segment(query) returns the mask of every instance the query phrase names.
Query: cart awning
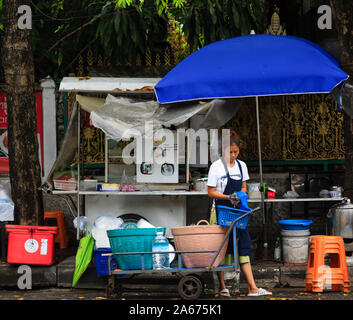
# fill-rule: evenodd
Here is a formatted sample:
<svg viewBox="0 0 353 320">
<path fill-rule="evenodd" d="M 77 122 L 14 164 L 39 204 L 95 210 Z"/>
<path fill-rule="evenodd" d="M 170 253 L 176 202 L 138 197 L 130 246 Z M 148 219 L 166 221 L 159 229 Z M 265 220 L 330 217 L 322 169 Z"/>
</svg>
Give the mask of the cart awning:
<svg viewBox="0 0 353 320">
<path fill-rule="evenodd" d="M 60 84 L 59 91 L 64 92 L 86 92 L 101 93 L 124 92 L 148 92 L 153 93 L 154 86 L 159 82 L 160 78 L 125 78 L 103 77 L 64 77 Z"/>
</svg>

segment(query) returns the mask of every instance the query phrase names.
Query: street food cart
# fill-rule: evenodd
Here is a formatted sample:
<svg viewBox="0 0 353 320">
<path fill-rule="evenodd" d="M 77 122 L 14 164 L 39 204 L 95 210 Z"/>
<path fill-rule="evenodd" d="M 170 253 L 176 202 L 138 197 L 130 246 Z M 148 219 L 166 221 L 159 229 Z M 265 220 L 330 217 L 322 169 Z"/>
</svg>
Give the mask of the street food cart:
<svg viewBox="0 0 353 320">
<path fill-rule="evenodd" d="M 122 216 L 133 222 L 142 217 L 155 226 L 163 226 L 167 228 L 167 237 L 172 238 L 170 230 L 174 226 L 186 225 L 187 220 L 194 221 L 187 218 L 187 197 L 197 197 L 208 201 L 207 190 L 193 191 L 189 190 L 191 143 L 186 139 L 185 154 L 179 153 L 179 160 L 184 161 L 184 172 L 178 171 L 177 183 L 166 182 L 154 183 L 154 180 L 145 180 L 141 183 L 136 182 L 136 190 L 132 192 L 121 192 L 117 190 L 91 189 L 87 188 L 83 179 L 82 142 L 80 138 L 82 133 L 82 117 L 78 116 L 82 110 L 90 113 L 106 103 L 106 95 L 112 95 L 126 97 L 137 96 L 148 101 L 153 101 L 153 87 L 159 82 L 159 78 L 85 78 L 69 77 L 63 79 L 60 85 L 60 91 L 76 95 L 70 111 L 71 115 L 61 150 L 43 188 L 57 196 L 77 196 L 77 226 L 81 215 L 87 217 L 87 229 L 91 231 L 95 220 L 100 216 L 105 215 L 117 217 Z M 173 122 L 179 125 L 181 121 L 193 124 L 193 128 L 219 128 L 236 114 L 241 105 L 241 100 L 213 100 L 209 103 L 188 105 L 188 109 L 171 115 L 165 122 L 169 124 L 179 117 L 179 122 Z M 73 190 L 57 190 L 51 181 L 56 170 L 65 170 L 72 162 L 77 152 L 77 179 Z M 266 217 L 268 209 L 272 212 L 273 204 L 287 202 L 314 202 L 341 201 L 343 197 L 327 198 L 302 197 L 296 198 L 256 199 L 248 199 L 249 205 L 254 206 L 263 201 Z M 98 183 L 107 184 L 111 183 L 110 158 L 115 156 L 110 154 L 108 132 L 113 136 L 119 134 L 111 130 L 105 133 L 104 165 L 104 175 Z M 96 124 L 99 128 L 101 118 L 95 117 Z M 140 167 L 131 165 L 137 172 Z M 77 239 L 79 239 L 79 228 L 77 228 Z M 99 98 L 91 94 L 101 94 Z M 268 240 L 264 238 L 264 246 Z M 265 229 L 264 237 L 268 236 Z M 268 227 L 268 221 L 263 227 Z M 114 104 L 113 97 L 110 101 Z M 232 104 L 231 109 L 228 104 Z M 176 107 L 180 108 L 180 104 Z"/>
<path fill-rule="evenodd" d="M 174 162 L 176 166 L 160 166 L 162 174 L 154 176 L 148 174 L 149 167 L 143 163 L 133 164 L 123 166 L 126 172 L 130 170 L 131 178 L 135 179 L 133 192 L 121 192 L 116 186 L 120 184 L 121 176 L 113 181 L 111 175 L 113 165 L 109 159 L 120 156 L 113 155 L 109 147 L 109 142 L 111 138 L 119 140 L 124 130 L 140 130 L 141 128 L 122 121 L 131 118 L 145 121 L 150 115 L 157 115 L 152 118 L 160 126 L 172 128 L 185 124 L 190 120 L 203 113 L 199 121 L 216 124 L 220 127 L 235 114 L 239 105 L 235 103 L 235 108 L 225 108 L 229 105 L 223 101 L 213 101 L 206 103 L 188 104 L 174 108 L 159 110 L 157 102 L 153 101 L 153 87 L 161 79 L 155 78 L 89 78 L 67 77 L 62 80 L 59 91 L 76 95 L 70 111 L 71 115 L 60 152 L 47 180 L 43 185 L 43 189 L 55 195 L 77 196 L 77 226 L 81 215 L 87 216 L 87 230 L 91 231 L 95 220 L 100 216 L 124 216 L 135 220 L 142 217 L 155 226 L 162 226 L 167 228 L 167 237 L 171 239 L 170 228 L 186 224 L 187 206 L 187 197 L 202 196 L 207 196 L 207 189 L 189 191 L 190 169 L 190 151 L 193 147 L 188 130 L 186 133 L 183 148 L 174 142 L 177 156 Z M 87 188 L 88 181 L 83 179 L 84 165 L 82 159 L 82 124 L 81 109 L 90 113 L 90 119 L 94 126 L 100 128 L 105 132 L 104 167 L 104 176 L 96 181 L 100 189 L 93 184 L 93 188 Z M 56 171 L 64 170 L 76 163 L 77 172 L 72 188 L 56 188 L 54 184 L 60 181 L 53 179 Z M 144 101 L 141 108 L 142 112 L 135 112 L 137 104 L 131 97 L 136 97 Z M 108 110 L 108 114 L 101 113 L 103 106 Z M 217 118 L 212 122 L 212 115 L 217 114 Z M 79 239 L 79 228 L 77 228 L 77 239 Z M 219 110 L 225 110 L 220 116 Z M 99 94 L 104 97 L 91 96 Z M 178 171 L 181 166 L 184 172 Z M 135 111 L 129 113 L 130 108 Z M 141 131 L 144 136 L 144 127 Z M 208 163 L 203 166 L 208 168 Z"/>
<path fill-rule="evenodd" d="M 168 165 L 151 163 L 160 172 L 154 176 L 149 172 L 150 168 L 145 162 L 124 164 L 123 172 L 133 169 L 133 190 L 122 191 L 122 176 L 111 178 L 112 166 L 109 159 L 119 156 L 110 152 L 109 139 L 119 140 L 124 130 L 141 130 L 143 138 L 147 131 L 134 123 L 131 127 L 126 119 L 133 118 L 131 122 L 145 121 L 144 115 L 158 115 L 152 119 L 161 127 L 168 127 L 175 133 L 175 127 L 187 124 L 192 117 L 202 115 L 196 121 L 221 126 L 236 113 L 240 105 L 235 103 L 231 109 L 225 101 L 213 101 L 205 103 L 189 104 L 168 109 L 158 110 L 158 103 L 153 100 L 153 87 L 161 79 L 144 79 L 88 78 L 64 78 L 60 86 L 60 91 L 76 94 L 70 112 L 70 118 L 61 149 L 55 163 L 42 188 L 51 194 L 59 196 L 77 196 L 77 240 L 80 236 L 80 220 L 84 215 L 87 219 L 87 231 L 92 232 L 96 219 L 102 216 L 108 216 L 124 218 L 125 223 L 143 218 L 156 227 L 160 226 L 166 229 L 165 237 L 173 239 L 172 228 L 187 225 L 187 197 L 203 196 L 208 205 L 207 188 L 203 182 L 201 190 L 189 190 L 190 174 L 190 155 L 194 141 L 189 136 L 195 131 L 185 132 L 185 146 L 176 139 L 171 145 L 165 144 L 176 152 Z M 235 257 L 233 265 L 219 266 L 214 267 L 213 263 L 218 256 L 223 244 L 216 250 L 172 251 L 178 255 L 178 266 L 164 271 L 180 277 L 179 292 L 183 298 L 195 299 L 204 291 L 200 277 L 190 276 L 190 274 L 213 271 L 237 271 L 237 261 Z M 104 176 L 84 179 L 86 170 L 82 158 L 82 110 L 90 113 L 90 121 L 96 127 L 104 131 L 105 135 L 104 162 Z M 213 260 L 208 268 L 184 268 L 181 263 L 181 255 L 187 253 L 210 253 L 215 253 Z M 116 291 L 116 277 L 122 274 L 155 273 L 156 270 L 109 270 L 110 279 L 107 288 L 108 296 Z M 130 111 L 130 107 L 136 115 L 138 107 L 135 101 L 130 102 L 128 97 L 136 95 L 145 99 L 141 108 L 145 113 L 134 118 Z M 71 179 L 63 180 L 55 177 L 55 173 L 67 169 L 75 164 L 77 173 L 72 172 Z M 105 98 L 91 97 L 88 93 L 101 94 Z M 124 253 L 113 252 L 104 254 L 110 257 Z M 227 235 L 232 231 L 235 233 L 234 222 Z M 216 120 L 212 121 L 212 114 L 217 114 Z M 108 109 L 107 113 L 100 112 L 103 108 Z M 107 119 L 112 120 L 108 125 L 104 123 Z M 234 244 L 234 255 L 236 258 L 236 244 Z M 202 166 L 208 169 L 208 161 Z M 135 153 L 132 157 L 136 158 L 140 155 Z M 208 210 L 204 216 L 208 218 Z M 123 97 L 120 101 L 116 96 Z M 148 253 L 135 252 L 143 255 Z M 112 266 L 109 260 L 108 267 Z M 208 139 L 206 145 L 208 149 Z"/>
</svg>

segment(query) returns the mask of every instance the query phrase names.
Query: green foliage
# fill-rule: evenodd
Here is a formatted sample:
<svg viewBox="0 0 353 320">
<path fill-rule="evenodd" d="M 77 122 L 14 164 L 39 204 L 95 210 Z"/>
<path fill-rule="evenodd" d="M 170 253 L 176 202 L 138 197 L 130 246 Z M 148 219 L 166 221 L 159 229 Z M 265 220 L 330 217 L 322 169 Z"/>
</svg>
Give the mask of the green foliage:
<svg viewBox="0 0 353 320">
<path fill-rule="evenodd" d="M 248 34 L 252 28 L 259 34 L 265 29 L 267 13 L 262 0 L 40 0 L 32 2 L 33 22 L 33 46 L 37 79 L 49 75 L 57 79 L 67 75 L 71 72 L 76 73 L 75 65 L 80 54 L 90 49 L 94 55 L 110 56 L 114 62 L 121 58 L 133 57 L 138 54 L 143 55 L 147 47 L 162 52 L 169 42 L 176 56 L 183 59 L 189 52 L 189 47 L 193 50 L 218 40 L 240 35 Z M 1 8 L 0 10 L 0 30 L 1 28 Z"/>
<path fill-rule="evenodd" d="M 172 5 L 180 8 L 184 0 L 173 0 L 173 2 L 148 0 L 70 0 L 42 0 L 35 8 L 35 15 L 42 18 L 33 20 L 33 47 L 35 51 L 36 64 L 41 66 L 37 71 L 38 77 L 50 74 L 55 77 L 61 77 L 70 72 L 76 72 L 73 68 L 80 52 L 85 49 L 91 48 L 94 54 L 99 55 L 111 56 L 115 62 L 118 58 L 131 57 L 137 54 L 144 54 L 147 47 L 157 48 L 162 45 L 167 46 L 168 26 L 168 7 Z"/>
<path fill-rule="evenodd" d="M 186 3 L 179 14 L 180 20 L 183 24 L 183 30 L 188 37 L 188 42 L 193 50 L 216 41 L 236 36 L 249 34 L 252 28 L 258 33 L 262 33 L 266 27 L 266 18 L 267 14 L 266 9 L 262 0 L 206 0 L 202 1 L 198 0 L 191 0 Z"/>
<path fill-rule="evenodd" d="M 183 59 L 190 53 L 190 49 L 186 39 L 186 37 L 182 29 L 182 26 L 180 22 L 171 18 L 169 22 L 169 28 L 167 40 L 171 47 L 173 51 L 174 56 L 177 61 L 181 61 Z"/>
</svg>

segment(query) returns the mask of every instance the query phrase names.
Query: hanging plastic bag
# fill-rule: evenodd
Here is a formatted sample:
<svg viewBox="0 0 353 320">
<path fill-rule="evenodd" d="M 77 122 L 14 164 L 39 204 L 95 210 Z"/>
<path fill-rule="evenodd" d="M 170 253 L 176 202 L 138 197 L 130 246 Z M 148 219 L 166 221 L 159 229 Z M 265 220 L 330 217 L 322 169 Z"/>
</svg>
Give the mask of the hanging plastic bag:
<svg viewBox="0 0 353 320">
<path fill-rule="evenodd" d="M 209 221 L 210 225 L 217 225 L 217 217 L 215 205 L 215 202 L 213 201 L 210 213 L 210 217 Z"/>
<path fill-rule="evenodd" d="M 127 190 L 128 192 L 128 181 L 127 176 L 124 168 L 123 172 L 120 185 L 120 191 L 126 192 Z"/>
<path fill-rule="evenodd" d="M 126 189 L 130 192 L 134 192 L 136 189 L 136 177 L 134 176 L 129 176 L 128 179 L 128 189 Z"/>
<path fill-rule="evenodd" d="M 95 221 L 93 225 L 92 231 L 92 235 L 95 241 L 95 244 L 97 249 L 102 248 L 110 248 L 110 243 L 109 238 L 107 235 L 107 230 L 112 230 L 121 228 L 124 222 L 123 219 L 110 216 L 99 216 Z"/>
<path fill-rule="evenodd" d="M 14 221 L 14 204 L 10 195 L 11 193 L 11 189 L 10 182 L 8 181 L 2 181 L 4 180 L 0 181 L 0 221 Z"/>
<path fill-rule="evenodd" d="M 125 168 L 122 175 L 122 177 L 120 187 L 120 191 L 125 192 L 132 192 L 136 190 L 135 183 L 135 178 L 132 176 L 128 176 L 125 171 Z"/>
<path fill-rule="evenodd" d="M 85 216 L 80 216 L 79 219 L 79 230 L 83 232 L 86 232 L 87 230 L 87 217 Z M 78 220 L 77 217 L 73 220 L 74 227 L 77 229 L 78 228 L 77 221 Z"/>
</svg>

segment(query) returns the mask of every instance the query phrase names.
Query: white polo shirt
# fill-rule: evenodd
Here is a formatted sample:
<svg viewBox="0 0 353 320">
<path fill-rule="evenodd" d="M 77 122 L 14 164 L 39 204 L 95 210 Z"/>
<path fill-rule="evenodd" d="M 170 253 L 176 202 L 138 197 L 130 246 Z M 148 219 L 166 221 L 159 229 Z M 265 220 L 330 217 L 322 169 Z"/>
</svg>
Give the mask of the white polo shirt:
<svg viewBox="0 0 353 320">
<path fill-rule="evenodd" d="M 208 180 L 207 185 L 210 187 L 216 187 L 216 191 L 223 193 L 226 187 L 228 181 L 226 171 L 223 164 L 221 158 L 213 163 L 210 167 L 208 175 Z M 228 167 L 229 174 L 232 179 L 239 180 L 241 179 L 241 174 L 237 163 L 235 160 L 235 164 L 232 168 Z M 244 161 L 238 160 L 241 166 L 242 170 L 243 177 L 242 181 L 249 180 L 248 170 Z"/>
</svg>

